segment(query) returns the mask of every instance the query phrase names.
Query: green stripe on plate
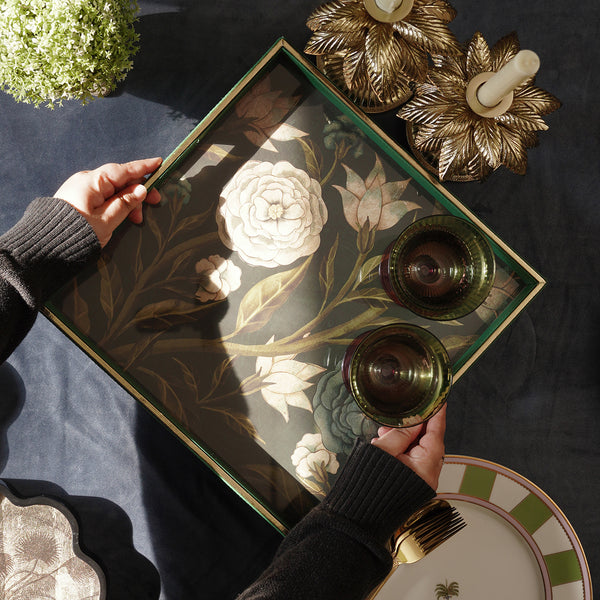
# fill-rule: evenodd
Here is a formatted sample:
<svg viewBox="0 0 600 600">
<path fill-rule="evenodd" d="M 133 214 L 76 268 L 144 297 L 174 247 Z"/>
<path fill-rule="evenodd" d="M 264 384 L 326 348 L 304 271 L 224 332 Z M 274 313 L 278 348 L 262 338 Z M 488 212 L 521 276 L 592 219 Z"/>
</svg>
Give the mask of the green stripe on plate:
<svg viewBox="0 0 600 600">
<path fill-rule="evenodd" d="M 552 512 L 542 500 L 533 494 L 529 494 L 518 504 L 510 511 L 511 515 L 522 524 L 531 535 L 552 516 Z"/>
<path fill-rule="evenodd" d="M 464 495 L 480 498 L 488 501 L 496 478 L 496 472 L 476 465 L 467 465 L 463 477 L 459 492 Z"/>
<path fill-rule="evenodd" d="M 569 550 L 543 556 L 547 566 L 552 586 L 578 581 L 582 579 L 582 574 L 579 562 L 575 550 Z"/>
</svg>

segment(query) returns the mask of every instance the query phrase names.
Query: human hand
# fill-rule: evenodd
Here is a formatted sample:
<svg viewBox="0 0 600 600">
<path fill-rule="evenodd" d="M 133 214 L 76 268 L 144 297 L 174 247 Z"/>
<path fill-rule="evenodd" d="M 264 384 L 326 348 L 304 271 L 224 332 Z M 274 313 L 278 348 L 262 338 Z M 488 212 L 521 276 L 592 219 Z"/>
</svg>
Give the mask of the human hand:
<svg viewBox="0 0 600 600">
<path fill-rule="evenodd" d="M 145 176 L 156 170 L 162 162 L 162 158 L 150 158 L 121 164 L 109 163 L 90 171 L 83 171 L 76 173 L 67 179 L 56 192 L 55 197 L 63 200 L 72 206 L 85 217 L 92 227 L 102 247 L 107 244 L 114 230 L 127 218 L 139 225 L 142 221 L 142 204 L 144 200 L 152 205 L 160 202 L 160 193 L 154 189 L 148 194 L 143 184 Z"/>
<path fill-rule="evenodd" d="M 444 444 L 444 435 L 446 427 L 446 404 L 440 411 L 423 424 L 408 428 L 396 429 L 381 426 L 378 431 L 378 437 L 373 439 L 371 443 L 395 457 L 404 464 L 410 468 L 435 490 L 437 488 L 439 476 L 442 468 L 445 449 Z"/>
</svg>

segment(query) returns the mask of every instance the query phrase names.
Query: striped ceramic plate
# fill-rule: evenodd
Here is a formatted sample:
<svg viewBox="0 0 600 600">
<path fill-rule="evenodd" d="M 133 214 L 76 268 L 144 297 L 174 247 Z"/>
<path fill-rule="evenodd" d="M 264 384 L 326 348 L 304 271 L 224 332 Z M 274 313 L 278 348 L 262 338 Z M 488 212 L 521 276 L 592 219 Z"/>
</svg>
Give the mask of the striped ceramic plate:
<svg viewBox="0 0 600 600">
<path fill-rule="evenodd" d="M 438 486 L 438 496 L 447 500 L 458 509 L 467 522 L 467 527 L 419 562 L 409 565 L 401 565 L 391 576 L 376 596 L 377 600 L 437 600 L 441 599 L 476 600 L 504 600 L 508 598 L 523 600 L 592 600 L 591 578 L 583 549 L 572 527 L 562 512 L 544 492 L 523 477 L 504 467 L 480 459 L 447 455 Z"/>
</svg>

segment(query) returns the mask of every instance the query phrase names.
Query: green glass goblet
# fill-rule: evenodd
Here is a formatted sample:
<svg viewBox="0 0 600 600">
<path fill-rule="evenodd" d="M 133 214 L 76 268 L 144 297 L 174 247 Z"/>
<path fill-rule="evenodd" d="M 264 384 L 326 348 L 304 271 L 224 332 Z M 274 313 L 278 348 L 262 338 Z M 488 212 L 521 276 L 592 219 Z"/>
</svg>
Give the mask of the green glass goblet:
<svg viewBox="0 0 600 600">
<path fill-rule="evenodd" d="M 495 260 L 493 251 L 486 237 L 472 224 L 464 219 L 448 215 L 435 215 L 418 220 L 404 230 L 385 252 L 380 267 L 380 275 L 384 289 L 393 300 L 417 315 L 434 320 L 449 320 L 461 318 L 473 311 L 487 298 L 495 279 Z"/>
<path fill-rule="evenodd" d="M 425 421 L 436 413 L 444 404 L 451 386 L 452 376 L 449 357 L 444 347 L 437 337 L 421 327 L 407 324 L 393 324 L 366 332 L 354 340 L 347 349 L 342 366 L 342 374 L 346 386 L 365 415 L 383 425 L 394 427 L 408 427 Z"/>
</svg>

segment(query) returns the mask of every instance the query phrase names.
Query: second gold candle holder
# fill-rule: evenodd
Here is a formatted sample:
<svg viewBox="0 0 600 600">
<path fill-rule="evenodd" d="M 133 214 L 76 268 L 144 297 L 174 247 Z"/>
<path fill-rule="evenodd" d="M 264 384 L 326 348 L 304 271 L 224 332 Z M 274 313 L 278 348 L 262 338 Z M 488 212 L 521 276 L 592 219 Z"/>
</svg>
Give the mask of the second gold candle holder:
<svg viewBox="0 0 600 600">
<path fill-rule="evenodd" d="M 433 56 L 434 66 L 430 68 L 425 81 L 416 85 L 414 97 L 397 112 L 399 117 L 406 120 L 408 141 L 417 159 L 442 181 L 465 181 L 482 180 L 502 165 L 518 174 L 526 174 L 527 150 L 538 144 L 538 131 L 549 129 L 542 117 L 559 108 L 561 104 L 553 95 L 534 85 L 535 77 L 531 76 L 519 85 L 496 106 L 489 108 L 481 105 L 477 100 L 477 88 L 516 56 L 520 49 L 517 34 L 513 32 L 500 40 L 490 49 L 482 35 L 476 32 L 463 52 L 457 55 Z"/>
</svg>

